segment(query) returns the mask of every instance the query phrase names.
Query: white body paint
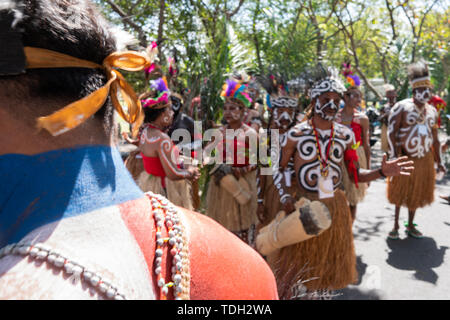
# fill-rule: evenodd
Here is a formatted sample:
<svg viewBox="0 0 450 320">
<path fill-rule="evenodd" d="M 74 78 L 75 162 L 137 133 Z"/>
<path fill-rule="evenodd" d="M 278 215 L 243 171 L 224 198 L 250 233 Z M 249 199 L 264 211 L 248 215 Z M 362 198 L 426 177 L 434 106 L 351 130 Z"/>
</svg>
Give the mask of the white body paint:
<svg viewBox="0 0 450 320">
<path fill-rule="evenodd" d="M 431 149 L 433 142 L 432 130 L 436 123 L 437 115 L 437 111 L 431 106 L 427 104 L 424 106 L 422 112 L 419 111 L 412 99 L 406 99 L 396 104 L 391 111 L 389 118 L 388 135 L 388 139 L 390 154 L 392 158 L 395 154 L 395 145 L 391 138 L 392 133 L 396 136 L 397 141 L 404 141 L 401 144 L 402 148 L 411 156 L 420 158 L 425 156 Z M 395 128 L 399 121 L 402 121 L 400 128 L 397 132 L 394 132 Z M 424 113 L 424 120 L 423 124 L 420 124 L 420 113 Z"/>
<path fill-rule="evenodd" d="M 72 260 L 104 277 L 129 299 L 156 299 L 151 276 L 142 253 L 134 238 L 121 218 L 118 207 L 109 207 L 79 216 L 66 219 L 40 227 L 23 238 L 21 242 L 42 243 L 63 255 L 68 259 Z M 55 268 L 49 268 L 47 263 L 37 263 L 27 258 L 9 255 L 0 260 L 0 299 L 102 299 L 103 297 L 90 287 L 80 282 L 73 284 L 70 280 L 63 277 L 62 272 Z M 149 211 L 149 218 L 153 217 Z"/>
<path fill-rule="evenodd" d="M 319 192 L 318 179 L 320 175 L 320 164 L 317 158 L 318 151 L 316 147 L 316 140 L 312 126 L 307 121 L 297 125 L 288 132 L 288 139 L 295 141 L 297 145 L 298 156 L 306 163 L 301 166 L 298 171 L 298 180 L 300 185 L 306 190 L 312 192 Z M 335 132 L 334 143 L 330 150 L 328 161 L 330 165 L 329 170 L 329 177 L 333 179 L 333 188 L 336 189 L 341 183 L 342 177 L 341 164 L 344 160 L 344 154 L 347 147 L 353 140 L 354 136 L 352 131 L 346 127 L 337 123 L 333 123 Z M 320 147 L 324 153 L 330 143 L 330 138 L 331 130 L 323 130 L 317 129 Z"/>
</svg>

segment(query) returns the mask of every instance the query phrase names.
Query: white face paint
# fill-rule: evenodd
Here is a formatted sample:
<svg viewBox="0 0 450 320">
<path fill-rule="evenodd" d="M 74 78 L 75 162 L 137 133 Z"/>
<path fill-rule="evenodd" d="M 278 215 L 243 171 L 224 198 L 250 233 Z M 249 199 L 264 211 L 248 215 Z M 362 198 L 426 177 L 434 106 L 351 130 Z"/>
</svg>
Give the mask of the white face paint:
<svg viewBox="0 0 450 320">
<path fill-rule="evenodd" d="M 420 92 L 417 90 L 415 91 L 414 96 L 415 100 L 423 104 L 427 103 L 431 97 L 431 93 L 429 88 L 426 88 L 426 89 L 421 92 Z"/>
<path fill-rule="evenodd" d="M 291 123 L 292 123 L 293 119 L 291 115 L 291 114 L 286 111 L 282 112 L 281 115 L 278 112 L 278 110 L 279 109 L 275 108 L 274 113 L 274 120 L 277 126 L 284 129 L 288 128 Z M 282 123 L 284 119 L 285 120 L 289 123 L 286 123 L 286 122 Z"/>
<path fill-rule="evenodd" d="M 316 101 L 316 103 L 314 109 L 315 113 L 319 115 L 322 118 L 328 121 L 332 121 L 335 119 L 338 109 L 339 108 L 335 105 L 334 100 L 331 100 L 322 106 L 318 98 Z M 328 108 L 336 112 L 334 114 L 333 116 L 327 115 L 325 114 L 324 110 Z"/>
</svg>

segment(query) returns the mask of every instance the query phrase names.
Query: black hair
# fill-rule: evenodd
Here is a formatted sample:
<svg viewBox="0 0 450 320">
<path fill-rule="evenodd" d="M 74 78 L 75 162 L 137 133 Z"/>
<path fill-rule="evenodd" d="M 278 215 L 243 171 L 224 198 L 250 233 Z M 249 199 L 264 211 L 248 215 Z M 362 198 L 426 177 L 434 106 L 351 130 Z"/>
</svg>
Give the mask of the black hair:
<svg viewBox="0 0 450 320">
<path fill-rule="evenodd" d="M 143 108 L 145 117 L 144 119 L 144 123 L 149 123 L 154 121 L 165 111 L 167 107 L 166 107 L 159 109 L 153 109 L 146 107 L 148 108 Z"/>
<path fill-rule="evenodd" d="M 101 15 L 89 0 L 36 0 L 10 1 L 6 0 L 6 10 L 15 11 L 16 18 L 10 29 L 20 33 L 23 46 L 37 47 L 47 49 L 99 64 L 110 54 L 117 50 L 117 40 L 113 29 Z M 76 100 L 82 98 L 106 84 L 107 78 L 102 69 L 76 68 L 50 68 L 46 69 L 28 69 L 24 75 L 0 77 L 0 86 L 3 81 L 11 82 L 15 91 L 25 99 L 34 97 L 56 98 L 61 97 Z M 103 107 L 96 113 L 96 117 L 103 118 L 105 122 L 105 129 L 110 132 L 113 112 L 109 97 Z"/>
</svg>

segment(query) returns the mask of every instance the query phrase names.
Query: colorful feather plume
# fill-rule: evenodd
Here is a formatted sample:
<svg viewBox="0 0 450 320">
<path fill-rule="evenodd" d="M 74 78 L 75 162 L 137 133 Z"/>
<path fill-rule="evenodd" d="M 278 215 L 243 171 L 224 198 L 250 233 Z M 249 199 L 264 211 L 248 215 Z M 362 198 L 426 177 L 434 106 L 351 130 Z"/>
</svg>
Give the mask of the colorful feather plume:
<svg viewBox="0 0 450 320">
<path fill-rule="evenodd" d="M 151 88 L 156 91 L 156 97 L 150 98 L 145 99 L 141 100 L 142 105 L 144 108 L 147 107 L 163 106 L 169 103 L 170 92 L 168 88 L 167 81 L 165 77 L 163 77 L 158 79 L 151 81 Z"/>
<path fill-rule="evenodd" d="M 222 89 L 221 96 L 224 97 L 235 98 L 243 102 L 245 106 L 249 107 L 251 104 L 252 100 L 249 96 L 247 92 L 245 92 L 246 88 L 245 84 L 240 84 L 234 80 L 230 79 L 228 79 L 225 84 L 224 84 Z"/>
<path fill-rule="evenodd" d="M 151 83 L 151 87 L 160 93 L 160 92 L 169 91 L 166 78 L 164 77 L 160 78 L 156 80 L 153 80 Z"/>
<path fill-rule="evenodd" d="M 351 63 L 347 62 L 348 63 L 344 62 L 342 65 L 342 73 L 346 80 L 345 86 L 346 88 L 353 87 L 358 87 L 361 85 L 360 78 L 356 75 L 354 73 L 351 68 Z"/>
</svg>

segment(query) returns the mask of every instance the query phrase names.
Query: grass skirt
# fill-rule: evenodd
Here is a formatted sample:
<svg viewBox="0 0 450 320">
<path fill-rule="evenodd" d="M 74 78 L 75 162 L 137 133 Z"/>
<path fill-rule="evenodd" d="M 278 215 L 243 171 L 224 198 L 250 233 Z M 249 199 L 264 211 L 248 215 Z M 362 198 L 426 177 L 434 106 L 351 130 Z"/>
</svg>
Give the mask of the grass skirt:
<svg viewBox="0 0 450 320">
<path fill-rule="evenodd" d="M 256 169 L 243 175 L 242 178 L 245 179 L 250 187 L 251 199 L 246 205 L 240 205 L 233 195 L 215 183 L 213 177 L 210 179 L 206 199 L 206 215 L 212 218 L 230 231 L 235 232 L 243 231 L 249 229 L 251 225 L 257 223 L 257 218 L 256 214 L 257 202 L 256 175 Z"/>
<path fill-rule="evenodd" d="M 263 202 L 265 214 L 265 218 L 263 222 L 258 228 L 258 229 L 263 227 L 268 224 L 274 219 L 278 212 L 282 210 L 282 205 L 280 199 L 279 193 L 274 183 L 273 177 L 272 175 L 264 176 L 265 182 L 265 186 L 263 196 Z M 295 200 L 296 194 L 298 189 L 296 186 L 296 182 L 294 178 L 292 178 L 292 186 L 285 189 L 286 193 L 290 194 Z"/>
<path fill-rule="evenodd" d="M 185 179 L 181 180 L 171 180 L 166 177 L 165 180 L 166 185 L 166 189 L 164 189 L 161 182 L 161 178 L 156 176 L 150 175 L 144 171 L 139 175 L 137 183 L 143 192 L 147 192 L 150 191 L 154 193 L 160 194 L 164 196 L 170 201 L 177 206 L 185 208 L 189 210 L 193 210 L 192 195 L 192 190 L 191 185 L 189 181 Z"/>
<path fill-rule="evenodd" d="M 383 124 L 381 126 L 381 150 L 385 152 L 387 152 L 389 151 L 388 138 L 388 130 L 387 125 Z"/>
<path fill-rule="evenodd" d="M 143 161 L 142 156 L 141 158 L 139 149 L 134 151 L 130 152 L 124 163 L 126 167 L 129 171 L 135 181 L 137 182 L 140 175 L 144 170 Z"/>
<path fill-rule="evenodd" d="M 423 158 L 408 158 L 414 162 L 414 169 L 410 176 L 400 176 L 388 178 L 387 191 L 387 195 L 389 202 L 397 206 L 402 206 L 406 207 L 410 210 L 415 210 L 430 204 L 434 201 L 435 177 L 434 158 L 432 152 L 428 152 Z"/>
<path fill-rule="evenodd" d="M 355 206 L 364 199 L 367 189 L 367 183 L 363 183 L 359 182 L 357 188 L 353 180 L 350 179 L 348 172 L 344 164 L 343 169 L 343 174 L 342 183 L 345 193 L 346 197 L 348 201 L 351 206 Z M 364 148 L 360 146 L 357 150 L 358 160 L 359 166 L 363 169 L 367 169 L 367 159 L 364 150 Z"/>
<path fill-rule="evenodd" d="M 333 198 L 320 200 L 329 208 L 332 218 L 332 224 L 330 228 L 318 236 L 296 244 L 282 248 L 276 253 L 276 257 L 272 257 L 272 266 L 278 286 L 279 295 L 281 299 L 291 299 L 293 290 L 301 281 L 308 290 L 312 291 L 324 289 L 331 290 L 341 289 L 357 281 L 356 257 L 353 240 L 352 225 L 352 220 L 348 204 L 344 194 L 341 190 L 336 190 Z M 306 197 L 312 201 L 318 198 L 317 194 L 307 194 Z"/>
</svg>

